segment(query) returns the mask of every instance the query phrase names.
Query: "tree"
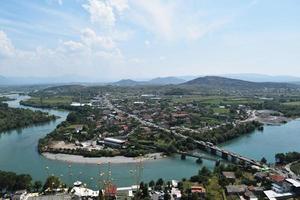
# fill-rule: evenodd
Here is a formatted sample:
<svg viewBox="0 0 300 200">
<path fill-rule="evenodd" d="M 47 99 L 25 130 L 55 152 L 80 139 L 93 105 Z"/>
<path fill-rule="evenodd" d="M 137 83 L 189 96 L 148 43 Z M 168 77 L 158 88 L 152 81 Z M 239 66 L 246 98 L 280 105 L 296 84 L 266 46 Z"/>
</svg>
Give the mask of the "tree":
<svg viewBox="0 0 300 200">
<path fill-rule="evenodd" d="M 267 162 L 266 158 L 264 156 L 261 160 L 262 165 L 263 164 L 266 164 Z"/>
<path fill-rule="evenodd" d="M 37 192 L 39 192 L 42 187 L 42 182 L 40 181 L 35 181 L 33 185 L 34 190 Z"/>
<path fill-rule="evenodd" d="M 156 185 L 162 186 L 164 183 L 163 179 L 161 178 L 159 178 L 156 183 Z"/>
<path fill-rule="evenodd" d="M 153 188 L 155 185 L 155 183 L 152 179 L 149 183 L 149 187 Z"/>
<path fill-rule="evenodd" d="M 142 198 L 145 198 L 149 196 L 148 184 L 144 184 L 144 186 L 142 190 Z"/>
<path fill-rule="evenodd" d="M 28 191 L 31 187 L 31 183 L 32 179 L 30 175 L 24 174 L 20 174 L 22 175 L 18 175 L 16 178 L 16 182 L 14 188 L 16 190 L 23 189 L 27 189 Z"/>
<path fill-rule="evenodd" d="M 43 189 L 44 191 L 49 188 L 51 192 L 54 189 L 59 188 L 61 186 L 61 182 L 59 178 L 55 176 L 49 176 L 46 181 L 43 187 Z"/>
</svg>

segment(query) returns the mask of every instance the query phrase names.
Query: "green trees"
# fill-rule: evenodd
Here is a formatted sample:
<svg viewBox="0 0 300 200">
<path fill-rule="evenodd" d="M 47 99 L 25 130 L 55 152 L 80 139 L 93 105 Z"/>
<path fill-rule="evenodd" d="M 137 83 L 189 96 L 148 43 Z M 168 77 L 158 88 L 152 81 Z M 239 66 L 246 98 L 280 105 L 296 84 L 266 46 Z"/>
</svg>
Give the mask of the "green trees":
<svg viewBox="0 0 300 200">
<path fill-rule="evenodd" d="M 263 157 L 260 162 L 263 164 L 267 164 L 267 161 L 265 157 Z"/>
<path fill-rule="evenodd" d="M 7 104 L 1 103 L 0 101 L 0 132 L 6 131 L 11 129 L 25 127 L 33 124 L 47 122 L 55 119 L 57 118 L 53 115 L 49 115 L 46 113 L 39 111 L 32 111 L 28 109 L 12 108 L 8 107 Z"/>
<path fill-rule="evenodd" d="M 295 161 L 300 160 L 300 153 L 298 152 L 289 152 L 287 153 L 278 153 L 275 155 L 275 159 L 277 164 L 285 164 L 290 163 Z"/>
<path fill-rule="evenodd" d="M 48 189 L 51 191 L 54 189 L 56 189 L 62 186 L 62 183 L 58 177 L 54 176 L 49 176 L 46 181 L 43 187 L 44 192 L 47 188 Z"/>
<path fill-rule="evenodd" d="M 24 189 L 30 190 L 32 184 L 31 183 L 32 179 L 30 175 L 24 174 L 18 175 L 12 172 L 8 172 L 0 171 L 0 190 L 5 190 L 12 191 Z"/>
<path fill-rule="evenodd" d="M 192 176 L 190 180 L 192 182 L 198 182 L 203 184 L 207 184 L 208 180 L 211 175 L 211 173 L 209 169 L 205 167 L 202 167 L 200 171 L 199 169 L 198 175 Z"/>
<path fill-rule="evenodd" d="M 35 192 L 39 192 L 42 187 L 42 182 L 40 181 L 35 181 L 33 185 L 33 187 L 35 191 Z"/>
</svg>

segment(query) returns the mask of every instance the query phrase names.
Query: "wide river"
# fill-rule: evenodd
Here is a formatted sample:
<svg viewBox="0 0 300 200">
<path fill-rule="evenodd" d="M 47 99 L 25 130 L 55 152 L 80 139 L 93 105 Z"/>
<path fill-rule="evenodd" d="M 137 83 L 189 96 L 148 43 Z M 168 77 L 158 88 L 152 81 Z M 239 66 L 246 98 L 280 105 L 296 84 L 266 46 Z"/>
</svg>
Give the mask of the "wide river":
<svg viewBox="0 0 300 200">
<path fill-rule="evenodd" d="M 11 171 L 18 173 L 28 173 L 36 180 L 45 180 L 47 176 L 52 175 L 60 176 L 64 182 L 70 184 L 77 180 L 81 180 L 94 189 L 99 181 L 99 173 L 103 172 L 107 174 L 109 164 L 105 163 L 99 165 L 87 164 L 71 164 L 59 161 L 46 159 L 37 152 L 37 146 L 38 140 L 53 130 L 60 123 L 66 118 L 68 112 L 59 110 L 49 109 L 40 109 L 25 107 L 34 110 L 41 110 L 62 117 L 55 121 L 36 126 L 28 127 L 7 132 L 0 134 L 0 170 Z M 257 131 L 223 144 L 222 147 L 248 157 L 259 160 L 263 157 L 272 162 L 274 161 L 274 156 L 277 152 L 300 151 L 300 120 L 295 120 L 281 126 L 266 126 L 263 132 Z M 133 163 L 129 164 L 111 164 L 112 178 L 115 184 L 119 186 L 128 186 L 137 183 L 136 168 L 141 168 L 141 180 L 145 181 L 156 180 L 163 177 L 166 180 L 187 178 L 196 174 L 200 167 L 205 166 L 211 168 L 216 164 L 212 161 L 204 160 L 203 164 L 199 165 L 195 163 L 195 159 L 189 158 L 185 160 L 181 160 L 178 156 L 143 162 L 142 167 L 138 167 L 139 165 Z M 16 100 L 7 102 L 10 107 L 25 108 L 19 104 L 20 100 L 28 98 L 27 96 L 15 96 Z"/>
</svg>

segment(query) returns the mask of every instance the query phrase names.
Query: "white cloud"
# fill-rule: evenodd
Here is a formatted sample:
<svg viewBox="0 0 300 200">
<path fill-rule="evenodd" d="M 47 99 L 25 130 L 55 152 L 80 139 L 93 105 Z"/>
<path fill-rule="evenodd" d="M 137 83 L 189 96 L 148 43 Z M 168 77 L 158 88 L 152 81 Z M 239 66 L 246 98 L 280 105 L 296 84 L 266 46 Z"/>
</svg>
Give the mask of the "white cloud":
<svg viewBox="0 0 300 200">
<path fill-rule="evenodd" d="M 13 56 L 15 53 L 15 49 L 9 38 L 7 36 L 5 32 L 0 30 L 0 56 L 7 57 Z"/>
<path fill-rule="evenodd" d="M 112 28 L 110 27 L 116 26 L 115 25 L 118 15 L 121 15 L 123 11 L 129 8 L 127 0 L 88 0 L 87 4 L 82 5 L 84 9 L 85 9 L 89 12 L 91 21 L 92 23 L 96 23 L 107 28 Z"/>
<path fill-rule="evenodd" d="M 147 0 L 134 0 L 131 2 L 133 7 L 129 12 L 129 19 L 135 23 L 136 25 L 140 26 L 160 39 L 172 41 L 173 40 L 197 40 L 211 32 L 215 31 L 221 28 L 225 25 L 230 22 L 231 18 L 227 16 L 215 15 L 209 15 L 209 12 L 205 11 L 201 11 L 195 12 L 191 6 L 191 4 L 185 5 L 189 2 L 181 1 L 177 1 Z"/>
<path fill-rule="evenodd" d="M 96 48 L 96 49 L 101 47 L 105 49 L 112 49 L 116 47 L 115 43 L 112 39 L 111 37 L 105 36 L 99 36 L 91 29 L 87 28 L 82 31 L 82 35 L 81 38 L 85 45 Z"/>
<path fill-rule="evenodd" d="M 108 1 L 110 5 L 116 9 L 119 13 L 120 14 L 122 14 L 123 11 L 127 9 L 129 9 L 128 1 L 126 0 L 110 0 Z"/>
<path fill-rule="evenodd" d="M 65 41 L 67 42 L 63 42 L 63 46 L 69 51 L 78 52 L 78 51 L 82 51 L 84 49 L 84 45 L 80 42 L 72 41 Z"/>
<path fill-rule="evenodd" d="M 151 44 L 149 40 L 145 40 L 144 42 L 146 46 L 150 46 L 150 44 Z"/>
<path fill-rule="evenodd" d="M 109 27 L 114 26 L 116 20 L 113 12 L 113 8 L 110 5 L 105 2 L 107 1 L 93 0 L 88 0 L 88 4 L 84 4 L 83 7 L 89 12 L 91 21 L 93 23 L 98 23 L 101 25 L 107 26 Z"/>
<path fill-rule="evenodd" d="M 20 74 L 31 76 L 42 74 L 54 75 L 63 72 L 71 72 L 88 75 L 98 73 L 105 69 L 105 68 L 113 65 L 118 66 L 122 64 L 125 60 L 120 50 L 116 47 L 114 42 L 108 37 L 97 35 L 95 31 L 91 29 L 84 29 L 79 40 L 77 41 L 71 40 L 65 41 L 61 41 L 58 46 L 53 48 L 37 47 L 35 50 L 27 51 L 15 48 L 10 40 L 4 32 L 0 30 L 0 57 L 3 56 L 4 58 L 0 60 L 1 70 L 8 72 L 10 74 Z M 87 70 L 82 71 L 83 67 Z"/>
<path fill-rule="evenodd" d="M 171 38 L 173 33 L 172 27 L 174 14 L 174 9 L 173 4 L 168 3 L 162 3 L 161 1 L 157 0 L 134 0 L 136 1 L 132 1 L 132 2 L 136 8 L 137 9 L 131 9 L 132 12 L 130 13 L 131 17 L 131 19 L 137 23 L 137 24 L 158 35 L 160 35 L 164 37 L 165 38 Z"/>
</svg>

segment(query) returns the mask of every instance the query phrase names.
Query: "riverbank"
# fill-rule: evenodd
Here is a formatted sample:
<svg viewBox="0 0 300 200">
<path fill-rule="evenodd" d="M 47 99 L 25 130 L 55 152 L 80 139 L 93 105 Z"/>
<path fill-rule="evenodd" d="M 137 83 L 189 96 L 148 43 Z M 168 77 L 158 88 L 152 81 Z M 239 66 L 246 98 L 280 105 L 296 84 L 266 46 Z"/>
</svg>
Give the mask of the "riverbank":
<svg viewBox="0 0 300 200">
<path fill-rule="evenodd" d="M 164 157 L 162 153 L 158 153 L 148 154 L 140 158 L 134 157 L 136 158 L 122 156 L 108 157 L 84 157 L 79 155 L 59 154 L 46 153 L 42 153 L 42 155 L 46 158 L 51 160 L 55 160 L 73 163 L 91 164 L 108 163 L 119 164 L 130 163 L 134 163 L 142 161 L 149 161 L 158 159 L 162 159 Z"/>
</svg>

